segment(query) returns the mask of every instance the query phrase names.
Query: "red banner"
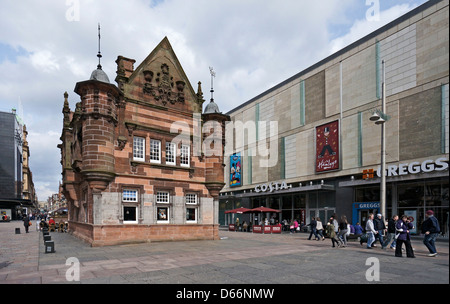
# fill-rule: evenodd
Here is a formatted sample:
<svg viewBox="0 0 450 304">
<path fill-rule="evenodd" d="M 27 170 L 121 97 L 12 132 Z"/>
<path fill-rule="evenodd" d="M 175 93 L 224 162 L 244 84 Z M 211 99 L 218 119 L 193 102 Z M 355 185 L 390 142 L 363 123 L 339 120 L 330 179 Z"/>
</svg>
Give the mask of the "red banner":
<svg viewBox="0 0 450 304">
<path fill-rule="evenodd" d="M 253 233 L 260 233 L 264 232 L 262 230 L 262 226 L 260 225 L 254 225 L 253 228 Z"/>
<path fill-rule="evenodd" d="M 271 234 L 272 230 L 272 226 L 264 226 L 264 233 L 267 234 Z"/>
<path fill-rule="evenodd" d="M 339 169 L 339 122 L 337 119 L 336 121 L 316 127 L 316 172 L 324 172 Z"/>
<path fill-rule="evenodd" d="M 274 233 L 281 234 L 282 229 L 280 228 L 282 228 L 281 225 L 274 225 L 276 226 L 272 226 L 272 233 Z"/>
</svg>

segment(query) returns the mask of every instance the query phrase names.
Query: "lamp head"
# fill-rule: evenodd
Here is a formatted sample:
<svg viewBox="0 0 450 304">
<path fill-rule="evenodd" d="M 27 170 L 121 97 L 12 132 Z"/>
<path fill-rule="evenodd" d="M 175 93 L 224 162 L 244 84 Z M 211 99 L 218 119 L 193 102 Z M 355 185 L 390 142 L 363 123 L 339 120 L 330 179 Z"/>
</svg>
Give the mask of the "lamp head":
<svg viewBox="0 0 450 304">
<path fill-rule="evenodd" d="M 379 125 L 385 123 L 386 121 L 386 120 L 380 117 L 379 119 L 375 121 L 375 124 Z"/>
<path fill-rule="evenodd" d="M 370 118 L 370 121 L 377 121 L 381 118 L 377 112 L 374 112 Z"/>
</svg>

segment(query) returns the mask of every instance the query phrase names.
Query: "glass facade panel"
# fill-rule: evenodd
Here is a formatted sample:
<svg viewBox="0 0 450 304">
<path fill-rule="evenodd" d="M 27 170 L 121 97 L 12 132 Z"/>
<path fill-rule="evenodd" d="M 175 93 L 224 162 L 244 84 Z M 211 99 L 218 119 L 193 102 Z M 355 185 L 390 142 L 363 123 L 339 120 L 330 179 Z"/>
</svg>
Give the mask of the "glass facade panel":
<svg viewBox="0 0 450 304">
<path fill-rule="evenodd" d="M 415 184 L 399 185 L 398 188 L 398 208 L 407 207 L 416 207 L 424 205 L 424 187 L 423 183 L 413 183 Z"/>
<path fill-rule="evenodd" d="M 293 201 L 295 210 L 296 209 L 305 209 L 306 207 L 306 195 L 304 194 L 295 194 L 297 195 L 293 195 Z"/>
</svg>

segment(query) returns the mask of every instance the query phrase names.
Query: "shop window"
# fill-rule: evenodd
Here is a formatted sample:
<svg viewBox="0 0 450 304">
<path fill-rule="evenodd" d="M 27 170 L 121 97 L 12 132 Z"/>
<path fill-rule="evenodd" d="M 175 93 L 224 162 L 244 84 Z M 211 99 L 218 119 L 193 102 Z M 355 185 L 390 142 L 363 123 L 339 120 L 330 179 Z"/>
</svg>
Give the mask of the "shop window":
<svg viewBox="0 0 450 304">
<path fill-rule="evenodd" d="M 145 161 L 145 138 L 139 137 L 134 137 L 133 140 L 133 160 L 138 161 Z"/>
<path fill-rule="evenodd" d="M 137 206 L 138 200 L 138 190 L 126 189 L 122 191 L 123 212 L 123 223 L 137 223 L 137 218 L 138 218 L 137 214 L 138 210 Z"/>
<path fill-rule="evenodd" d="M 169 223 L 169 207 L 165 206 L 166 207 L 157 207 L 157 222 L 160 223 Z"/>
<path fill-rule="evenodd" d="M 124 223 L 137 223 L 137 207 L 135 206 L 124 206 L 123 209 L 123 219 Z"/>
<path fill-rule="evenodd" d="M 150 162 L 159 163 L 161 162 L 161 141 L 152 139 L 150 142 Z"/>
<path fill-rule="evenodd" d="M 170 142 L 166 142 L 166 164 L 172 165 L 176 165 L 176 144 Z"/>
<path fill-rule="evenodd" d="M 191 223 L 196 223 L 197 221 L 197 208 L 186 208 L 186 222 Z"/>
<path fill-rule="evenodd" d="M 417 183 L 411 184 L 398 186 L 398 208 L 407 207 L 415 207 L 424 206 L 424 183 Z"/>
</svg>

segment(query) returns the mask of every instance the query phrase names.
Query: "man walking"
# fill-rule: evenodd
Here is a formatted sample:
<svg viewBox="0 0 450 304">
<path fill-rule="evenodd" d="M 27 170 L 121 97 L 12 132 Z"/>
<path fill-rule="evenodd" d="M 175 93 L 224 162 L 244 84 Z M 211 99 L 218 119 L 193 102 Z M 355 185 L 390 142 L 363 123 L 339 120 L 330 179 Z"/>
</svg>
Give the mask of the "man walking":
<svg viewBox="0 0 450 304">
<path fill-rule="evenodd" d="M 377 216 L 373 221 L 374 225 L 374 229 L 378 232 L 375 237 L 375 243 L 378 238 L 382 247 L 384 244 L 383 238 L 383 234 L 386 229 L 385 222 L 384 224 L 384 219 L 381 214 L 377 214 Z"/>
<path fill-rule="evenodd" d="M 368 219 L 366 223 L 366 227 L 365 227 L 367 235 L 368 235 L 367 245 L 367 249 L 372 249 L 372 243 L 376 242 L 375 241 L 375 235 L 379 232 L 375 230 L 373 221 L 374 217 L 374 213 L 370 213 Z"/>
<path fill-rule="evenodd" d="M 386 239 L 382 247 L 382 249 L 384 249 L 391 243 L 390 247 L 391 249 L 395 249 L 396 247 L 396 241 L 395 237 L 396 231 L 395 225 L 399 217 L 397 216 L 399 215 L 394 215 L 388 222 L 387 235 Z M 391 242 L 392 240 L 392 244 Z"/>
<path fill-rule="evenodd" d="M 316 236 L 315 237 L 315 239 L 319 239 L 319 236 L 318 238 L 316 227 L 317 229 L 317 223 L 314 217 L 313 218 L 312 216 L 311 221 L 309 225 L 311 230 L 308 240 L 311 240 L 312 235 Z"/>
<path fill-rule="evenodd" d="M 425 215 L 426 219 L 423 223 L 422 226 L 422 232 L 425 236 L 423 242 L 424 244 L 428 249 L 430 253 L 428 256 L 430 257 L 434 257 L 438 254 L 437 253 L 435 245 L 435 241 L 440 231 L 440 227 L 438 221 L 434 216 L 434 212 L 432 210 L 428 210 Z"/>
</svg>

